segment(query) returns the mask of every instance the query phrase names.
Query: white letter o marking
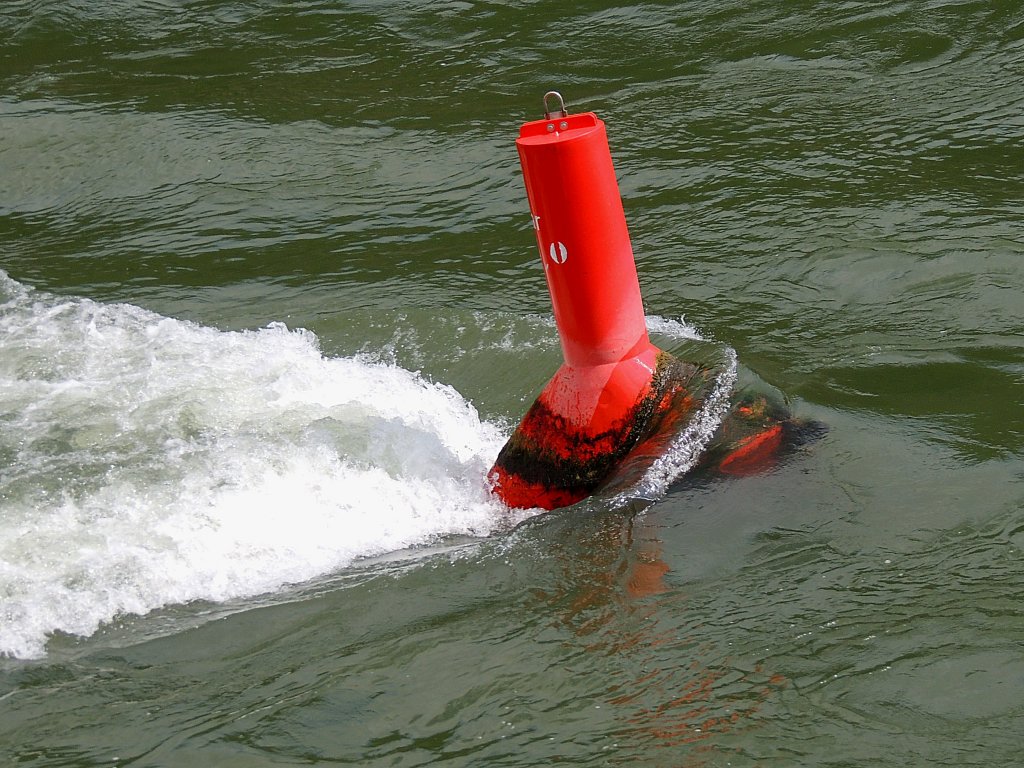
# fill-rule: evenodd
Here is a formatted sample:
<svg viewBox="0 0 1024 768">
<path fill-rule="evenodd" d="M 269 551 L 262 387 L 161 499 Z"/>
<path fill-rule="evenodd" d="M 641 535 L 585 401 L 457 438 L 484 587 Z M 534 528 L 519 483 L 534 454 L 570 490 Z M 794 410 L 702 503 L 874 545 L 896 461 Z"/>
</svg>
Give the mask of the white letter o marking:
<svg viewBox="0 0 1024 768">
<path fill-rule="evenodd" d="M 552 242 L 549 247 L 549 256 L 552 262 L 557 265 L 563 264 L 567 259 L 568 256 L 566 246 L 561 242 Z"/>
</svg>

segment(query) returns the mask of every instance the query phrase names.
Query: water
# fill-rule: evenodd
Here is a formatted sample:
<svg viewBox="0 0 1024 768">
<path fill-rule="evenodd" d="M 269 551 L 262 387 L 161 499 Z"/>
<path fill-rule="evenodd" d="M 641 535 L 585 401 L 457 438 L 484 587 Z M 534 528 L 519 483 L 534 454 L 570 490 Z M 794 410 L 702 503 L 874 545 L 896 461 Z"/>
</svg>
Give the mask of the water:
<svg viewBox="0 0 1024 768">
<path fill-rule="evenodd" d="M 0 651 L 0 764 L 35 766 L 522 765 L 952 765 L 1017 766 L 1024 755 L 1024 627 L 1019 606 L 1024 540 L 1024 170 L 1024 9 L 1011 2 L 637 4 L 228 2 L 14 2 L 0 9 Z M 540 94 L 552 87 L 606 119 L 652 330 L 664 347 L 710 344 L 738 357 L 741 379 L 781 389 L 799 415 L 828 423 L 828 435 L 759 477 L 650 484 L 651 505 L 604 497 L 552 515 L 510 512 L 487 496 L 482 478 L 500 445 L 560 359 L 512 142 L 520 122 L 539 116 Z"/>
</svg>

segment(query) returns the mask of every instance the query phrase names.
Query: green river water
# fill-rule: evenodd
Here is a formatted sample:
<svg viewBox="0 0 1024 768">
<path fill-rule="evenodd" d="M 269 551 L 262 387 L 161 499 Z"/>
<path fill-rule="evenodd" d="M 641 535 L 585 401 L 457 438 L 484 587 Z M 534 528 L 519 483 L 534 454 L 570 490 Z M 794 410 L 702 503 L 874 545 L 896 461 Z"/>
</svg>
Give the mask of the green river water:
<svg viewBox="0 0 1024 768">
<path fill-rule="evenodd" d="M 1024 760 L 1024 4 L 1003 0 L 580 3 L 362 0 L 4 0 L 0 6 L 0 766 L 262 767 L 267 766 L 1020 766 Z M 643 505 L 597 499 L 550 515 L 510 512 L 487 495 L 483 478 L 500 445 L 561 360 L 514 145 L 520 123 L 541 117 L 541 95 L 550 88 L 606 121 L 653 339 L 669 349 L 734 349 L 742 376 L 785 392 L 796 414 L 828 424 L 828 434 L 761 474 L 737 479 L 679 478 Z"/>
</svg>

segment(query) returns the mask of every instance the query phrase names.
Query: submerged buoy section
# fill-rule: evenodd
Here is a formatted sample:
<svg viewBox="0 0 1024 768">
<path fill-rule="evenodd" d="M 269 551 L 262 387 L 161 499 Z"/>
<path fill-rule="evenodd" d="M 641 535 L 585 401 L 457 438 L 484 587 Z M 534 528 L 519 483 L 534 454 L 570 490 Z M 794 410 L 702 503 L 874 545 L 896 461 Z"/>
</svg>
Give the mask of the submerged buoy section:
<svg viewBox="0 0 1024 768">
<path fill-rule="evenodd" d="M 598 490 L 629 455 L 657 456 L 708 398 L 717 371 L 678 359 L 654 346 L 648 336 L 637 271 L 603 121 L 592 112 L 569 115 L 557 91 L 544 96 L 545 118 L 523 123 L 516 142 L 539 252 L 549 291 L 564 360 L 500 452 L 489 475 L 494 493 L 510 507 L 551 509 L 571 505 Z M 740 425 L 730 444 L 747 452 L 730 460 L 737 470 L 745 468 L 777 443 L 782 427 L 774 411 L 765 430 L 750 433 Z M 724 471 L 731 452 L 727 449 L 717 460 Z M 559 103 L 554 110 L 547 105 L 552 98 Z M 762 428 L 763 420 L 746 419 Z"/>
</svg>

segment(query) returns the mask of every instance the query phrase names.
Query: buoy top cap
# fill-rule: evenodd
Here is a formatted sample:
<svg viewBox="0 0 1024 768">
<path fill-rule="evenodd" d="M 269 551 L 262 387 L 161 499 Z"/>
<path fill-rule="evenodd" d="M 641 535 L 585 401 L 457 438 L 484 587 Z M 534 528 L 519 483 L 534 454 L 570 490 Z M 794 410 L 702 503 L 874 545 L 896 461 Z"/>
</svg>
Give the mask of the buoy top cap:
<svg viewBox="0 0 1024 768">
<path fill-rule="evenodd" d="M 592 112 L 587 112 L 548 119 L 536 120 L 525 123 L 521 126 L 517 143 L 522 144 L 543 144 L 571 140 L 601 129 L 605 123 Z"/>
</svg>

